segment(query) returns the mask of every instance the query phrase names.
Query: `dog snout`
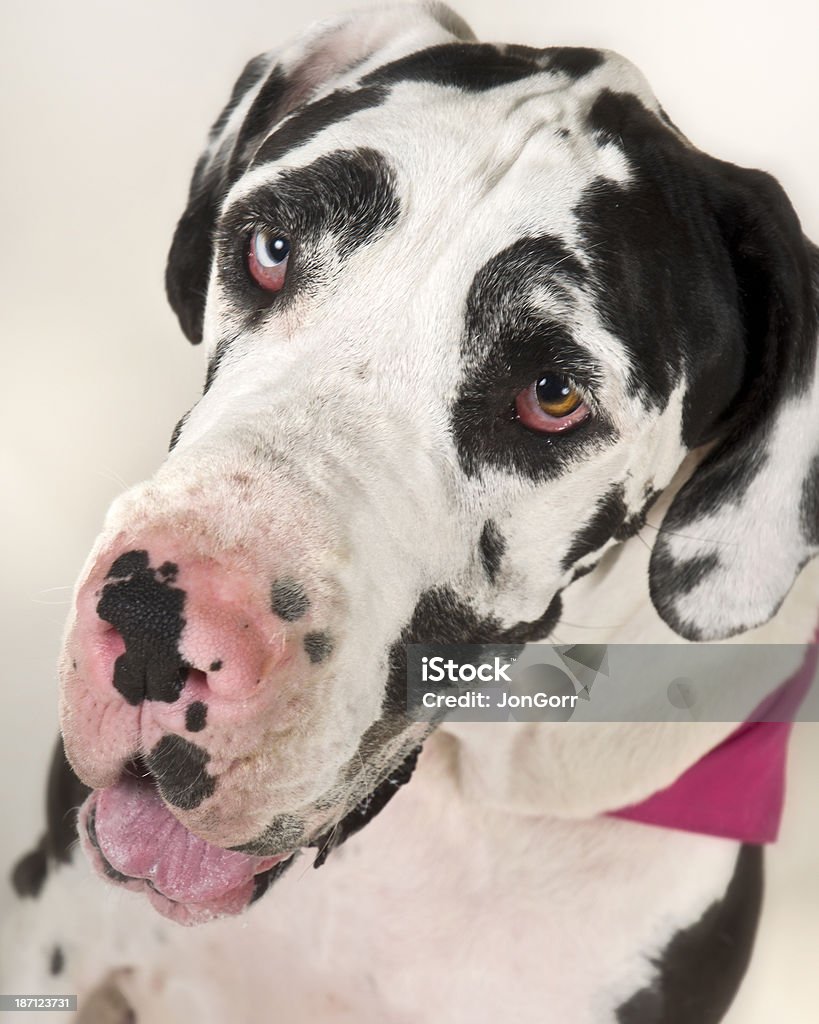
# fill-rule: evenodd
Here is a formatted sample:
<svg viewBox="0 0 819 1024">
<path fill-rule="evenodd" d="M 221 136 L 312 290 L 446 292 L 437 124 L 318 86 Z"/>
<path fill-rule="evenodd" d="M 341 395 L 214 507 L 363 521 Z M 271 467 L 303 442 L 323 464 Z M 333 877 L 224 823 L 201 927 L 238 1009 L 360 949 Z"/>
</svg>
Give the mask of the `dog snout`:
<svg viewBox="0 0 819 1024">
<path fill-rule="evenodd" d="M 271 556 L 223 549 L 211 555 L 201 537 L 193 541 L 181 531 L 163 530 L 121 533 L 96 555 L 77 593 L 74 616 L 65 643 L 62 664 L 62 720 L 68 757 L 85 784 L 98 788 L 114 784 L 128 762 L 140 753 L 150 757 L 158 749 L 180 755 L 190 769 L 205 761 L 224 772 L 234 761 L 253 756 L 267 731 L 285 730 L 299 702 L 334 662 L 339 611 L 331 583 L 302 567 L 282 543 Z"/>
<path fill-rule="evenodd" d="M 131 706 L 150 701 L 171 704 L 183 698 L 217 697 L 229 701 L 249 698 L 263 685 L 275 685 L 275 674 L 298 660 L 306 671 L 327 659 L 333 644 L 327 631 L 307 629 L 315 616 L 307 586 L 290 570 L 264 581 L 236 565 L 184 551 L 183 546 L 154 539 L 130 544 L 127 550 L 102 554 L 78 596 L 75 656 L 84 662 L 84 673 L 99 692 L 115 693 Z"/>
</svg>

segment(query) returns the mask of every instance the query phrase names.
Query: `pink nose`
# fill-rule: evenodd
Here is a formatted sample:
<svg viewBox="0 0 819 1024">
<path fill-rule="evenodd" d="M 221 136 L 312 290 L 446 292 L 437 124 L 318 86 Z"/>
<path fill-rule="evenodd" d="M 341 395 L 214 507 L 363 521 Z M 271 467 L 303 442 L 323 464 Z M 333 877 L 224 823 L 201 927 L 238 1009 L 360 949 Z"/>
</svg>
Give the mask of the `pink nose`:
<svg viewBox="0 0 819 1024">
<path fill-rule="evenodd" d="M 174 703 L 185 688 L 187 696 L 219 695 L 229 700 L 245 698 L 254 692 L 261 682 L 295 654 L 287 625 L 309 615 L 310 602 L 305 590 L 296 580 L 286 577 L 263 584 L 245 572 L 201 557 L 170 553 L 162 544 L 147 545 L 102 556 L 78 595 L 74 648 L 82 655 L 84 676 L 92 688 L 111 694 L 112 686 L 131 706 L 146 700 Z M 300 644 L 313 662 L 306 636 Z M 325 637 L 323 656 L 329 653 L 329 640 Z"/>
</svg>

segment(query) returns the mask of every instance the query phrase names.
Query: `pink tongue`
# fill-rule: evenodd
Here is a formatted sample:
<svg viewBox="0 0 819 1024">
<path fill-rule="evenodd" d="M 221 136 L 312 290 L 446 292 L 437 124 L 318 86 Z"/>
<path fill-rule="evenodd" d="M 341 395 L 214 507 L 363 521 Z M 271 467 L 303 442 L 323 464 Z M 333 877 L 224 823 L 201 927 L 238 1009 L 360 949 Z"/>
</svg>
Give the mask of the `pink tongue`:
<svg viewBox="0 0 819 1024">
<path fill-rule="evenodd" d="M 168 899 L 187 904 L 210 903 L 249 883 L 254 875 L 280 861 L 282 857 L 256 857 L 216 847 L 193 835 L 167 809 L 154 786 L 127 776 L 112 787 L 99 791 L 96 805 L 95 828 L 97 841 L 104 856 L 113 868 L 128 876 L 147 879 Z"/>
</svg>

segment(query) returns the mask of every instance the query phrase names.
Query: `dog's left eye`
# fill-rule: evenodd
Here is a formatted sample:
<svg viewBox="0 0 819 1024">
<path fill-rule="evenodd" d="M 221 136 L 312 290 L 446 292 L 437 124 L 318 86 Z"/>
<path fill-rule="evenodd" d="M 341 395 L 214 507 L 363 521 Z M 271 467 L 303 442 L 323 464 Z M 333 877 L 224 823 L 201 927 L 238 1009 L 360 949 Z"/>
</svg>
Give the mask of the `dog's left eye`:
<svg viewBox="0 0 819 1024">
<path fill-rule="evenodd" d="M 532 430 L 545 433 L 558 433 L 577 426 L 588 418 L 590 410 L 581 393 L 568 376 L 555 373 L 549 373 L 542 376 L 517 395 L 515 403 L 516 414 L 522 424 Z"/>
<path fill-rule="evenodd" d="M 284 286 L 290 249 L 290 242 L 282 236 L 264 229 L 258 229 L 251 235 L 248 256 L 248 271 L 257 285 L 270 292 L 278 292 Z"/>
</svg>

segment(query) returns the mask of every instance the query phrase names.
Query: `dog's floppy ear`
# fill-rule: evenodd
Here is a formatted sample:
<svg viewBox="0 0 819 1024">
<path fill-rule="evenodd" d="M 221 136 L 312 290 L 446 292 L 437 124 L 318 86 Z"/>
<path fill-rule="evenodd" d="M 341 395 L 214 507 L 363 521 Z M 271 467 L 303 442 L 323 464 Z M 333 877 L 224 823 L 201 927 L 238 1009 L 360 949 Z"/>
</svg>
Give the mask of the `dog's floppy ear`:
<svg viewBox="0 0 819 1024">
<path fill-rule="evenodd" d="M 424 5 L 400 4 L 361 11 L 316 25 L 284 49 L 263 54 L 250 61 L 235 84 L 230 99 L 210 131 L 206 148 L 196 165 L 189 190 L 188 203 L 175 231 L 166 268 L 166 291 L 186 337 L 194 344 L 201 342 L 212 251 L 212 235 L 226 194 L 250 163 L 262 142 L 285 117 L 331 90 L 344 73 L 358 68 L 383 49 L 386 59 L 393 59 L 419 48 L 457 39 L 474 39 L 469 27 L 443 3 L 431 2 Z"/>
<path fill-rule="evenodd" d="M 661 524 L 650 562 L 650 593 L 656 609 L 670 627 L 689 640 L 719 640 L 763 624 L 775 614 L 804 564 L 819 551 L 819 365 L 817 361 L 817 319 L 819 303 L 819 250 L 804 238 L 795 212 L 777 181 L 765 174 L 703 157 L 704 187 L 730 258 L 736 280 L 737 305 L 743 328 L 746 360 L 743 384 L 720 428 L 710 436 L 714 445 L 674 499 Z"/>
</svg>

